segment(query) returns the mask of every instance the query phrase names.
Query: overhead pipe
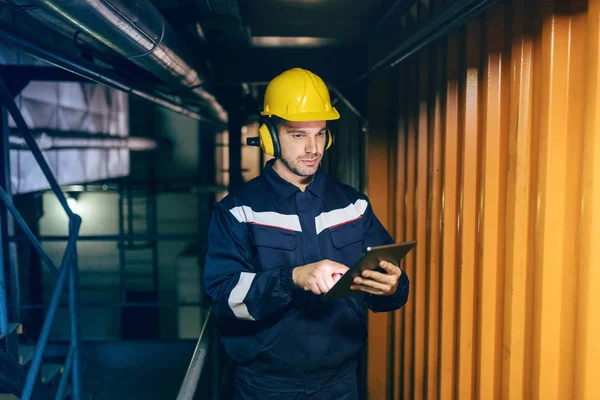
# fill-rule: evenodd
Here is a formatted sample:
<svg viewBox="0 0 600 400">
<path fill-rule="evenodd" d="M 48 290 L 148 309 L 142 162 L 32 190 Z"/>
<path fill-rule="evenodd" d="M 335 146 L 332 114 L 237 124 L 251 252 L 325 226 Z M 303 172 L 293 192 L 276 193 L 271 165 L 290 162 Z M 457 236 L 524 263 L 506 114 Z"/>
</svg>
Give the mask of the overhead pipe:
<svg viewBox="0 0 600 400">
<path fill-rule="evenodd" d="M 391 68 L 434 41 L 443 36 L 452 29 L 461 25 L 468 21 L 498 1 L 499 0 L 459 0 L 447 7 L 437 15 L 430 20 L 425 26 L 413 33 L 405 40 L 393 50 L 384 57 L 378 61 L 366 72 L 357 79 L 356 84 L 360 83 L 364 80 L 379 73 L 387 68 Z"/>
<path fill-rule="evenodd" d="M 42 22 L 55 21 L 63 21 L 76 27 L 148 71 L 171 87 L 175 93 L 183 95 L 189 94 L 198 100 L 209 113 L 211 117 L 226 125 L 228 118 L 226 112 L 214 96 L 204 86 L 206 85 L 207 65 L 195 57 L 191 51 L 170 27 L 160 12 L 147 0 L 33 0 L 40 8 L 29 8 L 25 11 Z M 12 0 L 17 6 L 32 5 L 31 0 Z"/>
<path fill-rule="evenodd" d="M 184 107 L 182 100 L 176 96 L 171 96 L 156 92 L 130 81 L 125 78 L 84 59 L 75 59 L 63 53 L 57 49 L 50 50 L 33 39 L 23 35 L 7 25 L 0 23 L 0 43 L 25 52 L 34 57 L 46 62 L 93 81 L 142 98 L 189 117 L 198 120 L 221 123 L 190 109 L 188 106 Z"/>
<path fill-rule="evenodd" d="M 158 146 L 157 141 L 147 138 L 126 136 L 126 137 L 102 134 L 76 133 L 63 132 L 59 135 L 54 132 L 41 130 L 41 132 L 32 132 L 40 150 L 44 151 L 48 150 L 69 149 L 127 149 L 131 151 L 142 151 L 155 150 Z M 10 148 L 27 150 L 29 148 L 23 137 L 12 133 L 9 137 Z"/>
</svg>

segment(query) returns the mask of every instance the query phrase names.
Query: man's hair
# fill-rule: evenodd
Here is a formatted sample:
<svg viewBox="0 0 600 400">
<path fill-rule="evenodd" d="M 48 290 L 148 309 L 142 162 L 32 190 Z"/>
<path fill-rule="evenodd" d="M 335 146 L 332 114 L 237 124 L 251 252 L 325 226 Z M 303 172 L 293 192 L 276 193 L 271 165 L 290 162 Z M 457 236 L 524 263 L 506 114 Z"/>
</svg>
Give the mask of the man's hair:
<svg viewBox="0 0 600 400">
<path fill-rule="evenodd" d="M 278 134 L 279 132 L 280 127 L 285 126 L 287 126 L 287 120 L 286 120 L 275 115 L 273 115 L 270 117 L 271 123 Z"/>
</svg>

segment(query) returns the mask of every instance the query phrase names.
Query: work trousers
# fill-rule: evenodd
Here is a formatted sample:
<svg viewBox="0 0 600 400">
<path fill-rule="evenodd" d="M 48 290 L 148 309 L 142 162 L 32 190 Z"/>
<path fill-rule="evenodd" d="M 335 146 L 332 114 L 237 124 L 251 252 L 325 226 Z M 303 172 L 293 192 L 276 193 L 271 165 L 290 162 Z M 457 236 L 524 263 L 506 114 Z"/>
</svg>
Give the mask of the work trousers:
<svg viewBox="0 0 600 400">
<path fill-rule="evenodd" d="M 250 386 L 239 379 L 235 379 L 232 400 L 358 400 L 358 396 L 357 379 L 354 373 L 350 376 L 337 383 L 326 387 L 319 391 L 308 394 L 304 391 L 300 392 L 281 392 L 258 389 Z"/>
</svg>

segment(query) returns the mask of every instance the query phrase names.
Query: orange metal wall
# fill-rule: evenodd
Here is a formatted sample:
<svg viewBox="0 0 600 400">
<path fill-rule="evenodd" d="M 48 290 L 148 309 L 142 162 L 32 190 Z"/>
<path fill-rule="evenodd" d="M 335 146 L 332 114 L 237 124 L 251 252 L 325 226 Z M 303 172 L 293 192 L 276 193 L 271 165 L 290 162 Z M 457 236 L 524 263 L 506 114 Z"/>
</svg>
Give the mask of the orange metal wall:
<svg viewBox="0 0 600 400">
<path fill-rule="evenodd" d="M 380 219 L 399 241 L 418 239 L 418 248 L 407 257 L 402 266 L 412 282 L 408 305 L 396 313 L 370 314 L 367 373 L 369 399 L 600 399 L 600 62 L 600 1 L 519 1 L 498 3 L 480 16 L 369 82 L 369 129 L 366 148 L 367 192 Z M 432 9 L 420 6 L 417 21 L 424 21 Z"/>
</svg>

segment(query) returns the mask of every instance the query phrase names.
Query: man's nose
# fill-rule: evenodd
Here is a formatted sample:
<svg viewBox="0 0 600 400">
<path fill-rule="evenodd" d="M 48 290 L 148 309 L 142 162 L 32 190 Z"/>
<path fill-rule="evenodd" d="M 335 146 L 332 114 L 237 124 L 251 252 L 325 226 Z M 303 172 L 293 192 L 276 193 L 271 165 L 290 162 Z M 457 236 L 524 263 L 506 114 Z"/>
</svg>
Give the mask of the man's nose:
<svg viewBox="0 0 600 400">
<path fill-rule="evenodd" d="M 317 138 L 315 137 L 308 136 L 305 143 L 305 152 L 308 153 L 315 153 L 318 151 Z"/>
</svg>

